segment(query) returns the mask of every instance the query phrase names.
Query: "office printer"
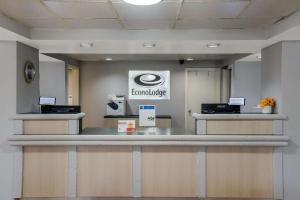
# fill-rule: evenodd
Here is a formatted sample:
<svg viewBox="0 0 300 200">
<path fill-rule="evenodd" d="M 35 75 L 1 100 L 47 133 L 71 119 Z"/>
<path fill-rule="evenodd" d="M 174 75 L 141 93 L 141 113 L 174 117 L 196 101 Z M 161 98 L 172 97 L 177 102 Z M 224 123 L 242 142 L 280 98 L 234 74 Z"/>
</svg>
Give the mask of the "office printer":
<svg viewBox="0 0 300 200">
<path fill-rule="evenodd" d="M 123 95 L 108 95 L 108 102 L 106 108 L 107 106 L 107 115 L 117 116 L 121 115 L 125 115 L 126 113 L 126 103 L 125 96 Z"/>
</svg>

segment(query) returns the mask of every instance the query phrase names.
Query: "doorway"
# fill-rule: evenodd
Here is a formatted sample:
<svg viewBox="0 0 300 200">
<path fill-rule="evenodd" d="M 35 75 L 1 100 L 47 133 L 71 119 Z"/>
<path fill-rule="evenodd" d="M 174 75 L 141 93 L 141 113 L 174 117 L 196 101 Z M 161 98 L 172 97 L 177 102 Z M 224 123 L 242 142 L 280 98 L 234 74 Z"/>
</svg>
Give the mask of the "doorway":
<svg viewBox="0 0 300 200">
<path fill-rule="evenodd" d="M 221 97 L 220 84 L 221 74 L 219 68 L 196 68 L 192 69 L 188 67 L 185 72 L 186 76 L 185 110 L 185 126 L 188 130 L 195 131 L 195 120 L 192 116 L 192 113 L 201 113 L 201 103 L 219 103 Z"/>
<path fill-rule="evenodd" d="M 79 105 L 79 67 L 68 65 L 67 69 L 68 91 L 68 105 Z"/>
</svg>

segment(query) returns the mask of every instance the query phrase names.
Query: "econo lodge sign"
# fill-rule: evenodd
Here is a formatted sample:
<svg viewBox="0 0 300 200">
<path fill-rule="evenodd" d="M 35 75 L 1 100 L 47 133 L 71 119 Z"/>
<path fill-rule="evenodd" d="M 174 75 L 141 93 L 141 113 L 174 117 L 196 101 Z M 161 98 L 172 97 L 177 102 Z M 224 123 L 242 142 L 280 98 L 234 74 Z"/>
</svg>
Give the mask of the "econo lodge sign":
<svg viewBox="0 0 300 200">
<path fill-rule="evenodd" d="M 129 71 L 129 99 L 144 99 L 159 100 L 170 99 L 170 71 Z"/>
</svg>

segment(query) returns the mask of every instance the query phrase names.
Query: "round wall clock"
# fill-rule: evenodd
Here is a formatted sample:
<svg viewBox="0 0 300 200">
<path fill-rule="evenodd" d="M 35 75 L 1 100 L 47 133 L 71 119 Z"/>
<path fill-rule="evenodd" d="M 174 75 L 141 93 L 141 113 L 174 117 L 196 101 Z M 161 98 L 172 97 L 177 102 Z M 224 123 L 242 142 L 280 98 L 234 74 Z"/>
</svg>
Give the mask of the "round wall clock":
<svg viewBox="0 0 300 200">
<path fill-rule="evenodd" d="M 25 64 L 24 70 L 24 74 L 25 80 L 27 83 L 31 83 L 34 79 L 36 74 L 36 70 L 34 64 L 32 62 L 28 61 Z"/>
</svg>

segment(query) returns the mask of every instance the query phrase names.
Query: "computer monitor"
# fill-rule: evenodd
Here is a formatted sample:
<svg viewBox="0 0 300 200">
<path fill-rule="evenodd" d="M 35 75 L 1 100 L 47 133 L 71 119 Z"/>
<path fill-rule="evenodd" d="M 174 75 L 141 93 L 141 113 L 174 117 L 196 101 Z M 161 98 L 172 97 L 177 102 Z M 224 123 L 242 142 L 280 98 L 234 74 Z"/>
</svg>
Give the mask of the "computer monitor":
<svg viewBox="0 0 300 200">
<path fill-rule="evenodd" d="M 227 104 L 232 105 L 236 105 L 245 106 L 245 98 L 235 97 L 233 97 L 229 99 L 229 103 Z"/>
<path fill-rule="evenodd" d="M 49 97 L 41 96 L 39 99 L 39 104 L 42 105 L 55 105 L 56 103 L 56 98 L 54 97 Z"/>
</svg>

